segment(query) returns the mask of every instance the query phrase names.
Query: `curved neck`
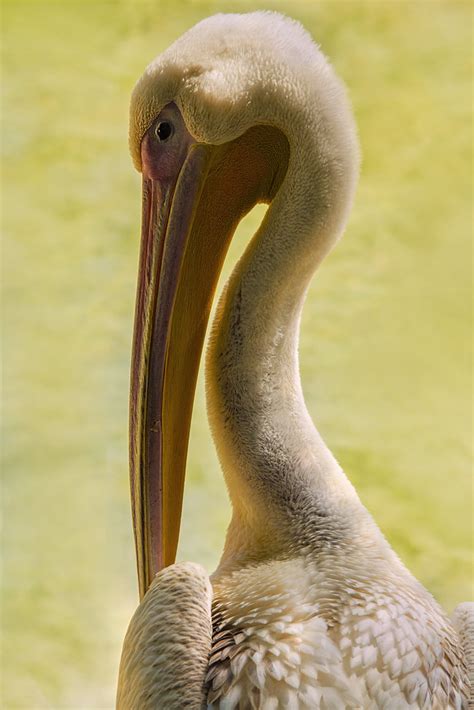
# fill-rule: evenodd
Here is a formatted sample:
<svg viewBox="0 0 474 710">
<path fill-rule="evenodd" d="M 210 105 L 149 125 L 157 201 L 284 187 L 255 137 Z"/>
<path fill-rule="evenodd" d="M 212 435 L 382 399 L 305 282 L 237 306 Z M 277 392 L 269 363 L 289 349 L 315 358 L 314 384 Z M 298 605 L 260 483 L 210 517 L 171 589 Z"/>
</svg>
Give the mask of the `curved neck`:
<svg viewBox="0 0 474 710">
<path fill-rule="evenodd" d="M 314 541 L 317 537 L 340 534 L 348 519 L 353 520 L 355 510 L 363 509 L 354 490 L 316 430 L 306 409 L 300 382 L 297 351 L 300 317 L 308 284 L 316 268 L 342 232 L 352 200 L 357 170 L 354 150 L 334 150 L 331 159 L 321 155 L 321 146 L 311 136 L 292 147 L 287 174 L 260 227 L 234 271 L 221 297 L 209 344 L 206 374 L 209 419 L 230 494 L 240 539 L 228 540 L 226 550 L 233 555 L 233 548 L 254 546 L 260 534 L 267 550 L 270 539 L 273 547 L 289 537 L 281 532 L 289 527 L 295 531 L 303 545 L 302 529 L 315 524 L 309 536 Z M 332 525 L 336 516 L 340 525 Z M 332 520 L 329 526 L 321 521 Z"/>
</svg>

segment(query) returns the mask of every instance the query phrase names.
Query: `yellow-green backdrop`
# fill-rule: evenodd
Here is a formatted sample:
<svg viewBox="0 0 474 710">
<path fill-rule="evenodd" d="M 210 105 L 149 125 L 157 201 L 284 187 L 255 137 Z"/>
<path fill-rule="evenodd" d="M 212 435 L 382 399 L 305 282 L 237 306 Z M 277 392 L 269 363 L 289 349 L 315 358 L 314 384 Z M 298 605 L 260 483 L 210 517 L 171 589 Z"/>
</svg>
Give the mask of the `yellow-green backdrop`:
<svg viewBox="0 0 474 710">
<path fill-rule="evenodd" d="M 470 376 L 470 308 L 469 211 L 471 146 L 469 141 L 471 9 L 469 2 L 326 1 L 172 0 L 98 2 L 19 0 L 3 3 L 3 183 L 4 370 L 3 497 L 4 532 L 2 544 L 3 708 L 112 708 L 121 641 L 137 599 L 127 474 L 127 397 L 140 213 L 140 180 L 128 160 L 127 115 L 130 90 L 146 64 L 189 26 L 213 12 L 274 8 L 300 19 L 321 45 L 348 86 L 360 133 L 364 161 L 356 203 L 344 240 L 324 264 L 310 291 L 302 325 L 301 368 L 308 405 L 317 425 L 397 552 L 447 609 L 471 595 Z M 193 424 L 180 556 L 202 562 L 211 570 L 218 559 L 229 514 L 226 494 L 207 426 L 201 376 Z M 257 209 L 241 225 L 226 263 L 225 277 L 263 213 Z"/>
</svg>

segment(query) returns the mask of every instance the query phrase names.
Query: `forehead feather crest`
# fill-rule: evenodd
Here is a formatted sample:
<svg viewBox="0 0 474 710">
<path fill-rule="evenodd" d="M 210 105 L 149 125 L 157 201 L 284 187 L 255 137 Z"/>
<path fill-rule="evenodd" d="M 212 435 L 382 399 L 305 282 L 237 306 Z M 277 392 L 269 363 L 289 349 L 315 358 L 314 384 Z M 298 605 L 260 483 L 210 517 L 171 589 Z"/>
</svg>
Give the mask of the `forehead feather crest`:
<svg viewBox="0 0 474 710">
<path fill-rule="evenodd" d="M 173 100 L 181 110 L 188 129 L 198 141 L 217 144 L 232 140 L 256 123 L 271 123 L 285 131 L 290 122 L 288 112 L 298 107 L 303 111 L 315 103 L 314 84 L 330 84 L 331 93 L 344 92 L 326 60 L 302 26 L 293 20 L 273 12 L 260 11 L 246 14 L 219 14 L 203 20 L 185 33 L 149 65 L 133 91 L 130 110 L 130 149 L 135 166 L 140 169 L 140 144 L 144 134 L 166 104 Z"/>
</svg>

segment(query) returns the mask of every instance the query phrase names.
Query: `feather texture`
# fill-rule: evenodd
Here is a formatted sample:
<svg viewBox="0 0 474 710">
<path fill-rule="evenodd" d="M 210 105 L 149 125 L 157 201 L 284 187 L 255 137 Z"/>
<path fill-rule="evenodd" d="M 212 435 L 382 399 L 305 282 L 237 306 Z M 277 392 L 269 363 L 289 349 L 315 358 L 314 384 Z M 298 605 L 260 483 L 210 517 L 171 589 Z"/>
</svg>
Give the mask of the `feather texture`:
<svg viewBox="0 0 474 710">
<path fill-rule="evenodd" d="M 205 700 L 204 681 L 211 644 L 211 607 L 212 591 L 207 574 L 200 566 L 192 563 L 179 563 L 166 568 L 157 575 L 131 620 L 124 642 L 119 674 L 117 701 L 117 710 L 155 710 L 162 707 L 168 710 L 201 710 Z"/>
<path fill-rule="evenodd" d="M 396 576 L 388 563 L 369 567 L 355 553 L 350 564 L 333 555 L 327 558 L 321 554 L 316 564 L 311 557 L 251 565 L 214 580 L 213 641 L 207 676 L 209 708 L 247 709 L 248 698 L 252 698 L 252 707 L 293 707 L 305 710 L 312 708 L 367 708 L 443 710 L 450 708 L 467 708 L 467 684 L 463 653 L 456 633 L 432 597 L 402 567 Z M 352 574 L 348 581 L 343 575 Z"/>
</svg>

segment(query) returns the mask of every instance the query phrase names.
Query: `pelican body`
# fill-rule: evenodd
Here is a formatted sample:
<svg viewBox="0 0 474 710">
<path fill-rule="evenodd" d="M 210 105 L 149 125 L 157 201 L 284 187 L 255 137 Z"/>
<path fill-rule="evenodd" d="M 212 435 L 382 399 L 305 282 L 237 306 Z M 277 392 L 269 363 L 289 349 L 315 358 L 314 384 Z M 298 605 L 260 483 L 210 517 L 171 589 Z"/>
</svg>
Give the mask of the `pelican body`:
<svg viewBox="0 0 474 710">
<path fill-rule="evenodd" d="M 143 174 L 143 219 L 131 381 L 130 451 L 132 506 L 141 602 L 129 626 L 122 653 L 117 699 L 118 710 L 209 708 L 224 710 L 323 709 L 360 708 L 457 710 L 468 708 L 469 684 L 467 669 L 473 650 L 465 632 L 473 618 L 471 605 L 459 609 L 454 624 L 394 553 L 316 429 L 306 409 L 300 381 L 297 352 L 300 316 L 310 278 L 345 229 L 358 177 L 359 153 L 354 122 L 344 88 L 318 47 L 299 24 L 276 13 L 258 12 L 244 15 L 216 15 L 197 24 L 150 64 L 133 91 L 130 116 L 130 147 L 135 166 Z M 228 245 L 241 218 L 259 201 L 269 205 L 266 215 L 233 272 L 220 299 L 207 350 L 206 383 L 209 420 L 234 511 L 220 562 L 211 579 L 198 564 L 175 562 L 179 530 L 188 436 L 198 365 L 215 288 Z"/>
</svg>

